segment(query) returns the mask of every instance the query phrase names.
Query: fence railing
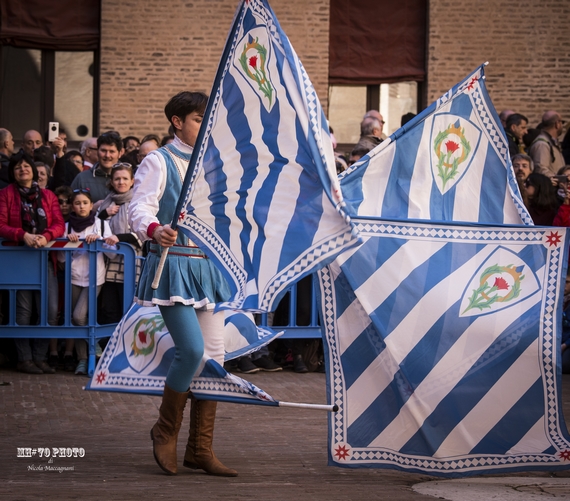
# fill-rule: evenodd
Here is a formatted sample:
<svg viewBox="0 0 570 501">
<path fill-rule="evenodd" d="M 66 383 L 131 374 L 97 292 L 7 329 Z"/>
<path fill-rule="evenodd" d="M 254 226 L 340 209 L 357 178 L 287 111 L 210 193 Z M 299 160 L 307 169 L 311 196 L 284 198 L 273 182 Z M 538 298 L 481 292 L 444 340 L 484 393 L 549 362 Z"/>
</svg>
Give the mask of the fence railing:
<svg viewBox="0 0 570 501">
<path fill-rule="evenodd" d="M 7 318 L 0 327 L 0 338 L 35 338 L 64 339 L 68 338 L 85 339 L 88 344 L 89 355 L 88 368 L 89 374 L 93 373 L 95 366 L 96 343 L 98 339 L 111 336 L 117 324 L 99 324 L 97 320 L 97 296 L 96 292 L 97 262 L 97 254 L 104 251 L 103 242 L 99 240 L 91 244 L 83 242 L 72 244 L 67 240 L 58 240 L 50 242 L 51 246 L 38 249 L 17 245 L 12 242 L 0 240 L 0 290 L 7 291 L 8 306 L 7 311 Z M 71 261 L 69 253 L 76 251 L 79 246 L 89 254 L 89 298 L 88 321 L 84 327 L 72 324 L 71 269 Z M 48 325 L 48 261 L 52 252 L 63 252 L 67 254 L 65 262 L 64 277 L 64 298 L 60 325 Z M 124 289 L 123 314 L 130 308 L 135 290 L 136 253 L 130 244 L 118 244 L 113 253 L 122 255 L 124 259 Z M 18 325 L 16 321 L 16 298 L 18 290 L 40 291 L 39 312 L 36 325 Z"/>
<path fill-rule="evenodd" d="M 0 291 L 4 290 L 8 302 L 7 317 L 0 326 L 0 338 L 29 338 L 86 339 L 89 351 L 88 374 L 92 374 L 95 367 L 96 343 L 98 339 L 111 336 L 117 324 L 100 324 L 97 320 L 97 296 L 96 292 L 97 262 L 97 254 L 109 250 L 104 248 L 101 239 L 89 245 L 83 241 L 72 245 L 67 239 L 52 242 L 50 247 L 36 249 L 6 241 L 0 239 Z M 84 327 L 72 324 L 71 271 L 71 257 L 65 259 L 64 280 L 64 296 L 59 325 L 48 325 L 48 261 L 52 252 L 63 252 L 68 254 L 77 250 L 79 244 L 89 255 L 89 298 L 88 321 Z M 313 277 L 308 277 L 291 287 L 280 303 L 275 314 L 261 314 L 261 325 L 285 331 L 283 338 L 319 338 L 321 335 L 315 296 L 313 288 Z M 112 252 L 124 256 L 124 296 L 122 310 L 125 314 L 131 306 L 135 291 L 136 271 L 136 260 L 141 258 L 137 257 L 133 247 L 128 244 L 121 243 Z M 39 314 L 35 325 L 18 325 L 16 321 L 16 297 L 19 290 L 40 291 Z"/>
<path fill-rule="evenodd" d="M 289 290 L 278 305 L 274 314 L 265 314 L 261 315 L 261 326 L 268 326 L 280 331 L 284 329 L 285 333 L 281 338 L 321 338 L 321 332 L 314 283 L 316 279 L 315 275 L 310 275 L 291 286 Z"/>
</svg>

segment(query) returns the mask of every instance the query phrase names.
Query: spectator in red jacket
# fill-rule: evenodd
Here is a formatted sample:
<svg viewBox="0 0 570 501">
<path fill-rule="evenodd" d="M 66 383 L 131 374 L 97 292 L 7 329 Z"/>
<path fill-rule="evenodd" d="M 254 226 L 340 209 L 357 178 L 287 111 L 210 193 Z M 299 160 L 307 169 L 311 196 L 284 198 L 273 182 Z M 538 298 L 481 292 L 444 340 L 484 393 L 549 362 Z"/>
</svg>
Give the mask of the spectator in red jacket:
<svg viewBox="0 0 570 501">
<path fill-rule="evenodd" d="M 38 184 L 38 172 L 31 156 L 23 150 L 11 157 L 8 170 L 10 184 L 0 191 L 0 238 L 20 242 L 29 247 L 37 248 L 44 247 L 50 241 L 63 235 L 65 226 L 56 195 L 48 190 L 41 189 Z M 18 370 L 31 374 L 54 373 L 54 369 L 46 363 L 49 339 L 38 339 L 16 338 L 15 342 L 18 353 Z M 16 296 L 16 321 L 18 325 L 29 325 L 32 317 L 32 306 L 35 298 L 36 308 L 41 304 L 39 291 L 19 290 Z M 53 259 L 48 261 L 48 324 L 57 326 L 57 306 L 58 288 Z"/>
</svg>

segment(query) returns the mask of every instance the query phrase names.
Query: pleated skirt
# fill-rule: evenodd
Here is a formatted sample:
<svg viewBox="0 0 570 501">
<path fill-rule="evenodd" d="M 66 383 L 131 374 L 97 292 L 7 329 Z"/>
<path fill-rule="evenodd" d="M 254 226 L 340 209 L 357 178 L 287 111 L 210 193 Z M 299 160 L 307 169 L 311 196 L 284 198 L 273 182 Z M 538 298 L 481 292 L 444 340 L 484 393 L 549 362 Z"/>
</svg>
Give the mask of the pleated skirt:
<svg viewBox="0 0 570 501">
<path fill-rule="evenodd" d="M 156 290 L 151 287 L 161 256 L 161 246 L 152 243 L 138 283 L 135 300 L 139 304 L 145 306 L 171 306 L 177 303 L 192 305 L 196 308 L 213 308 L 215 304 L 230 299 L 230 290 L 228 284 L 216 266 L 200 249 L 193 247 L 174 246 L 170 248 L 161 276 L 158 288 Z"/>
</svg>

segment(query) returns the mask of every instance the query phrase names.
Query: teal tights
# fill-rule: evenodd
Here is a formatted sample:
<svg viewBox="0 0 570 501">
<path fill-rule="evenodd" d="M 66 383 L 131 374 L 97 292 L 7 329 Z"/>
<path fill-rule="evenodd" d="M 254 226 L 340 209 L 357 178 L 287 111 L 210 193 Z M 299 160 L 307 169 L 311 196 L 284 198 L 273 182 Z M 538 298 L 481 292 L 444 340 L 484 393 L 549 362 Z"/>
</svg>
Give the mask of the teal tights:
<svg viewBox="0 0 570 501">
<path fill-rule="evenodd" d="M 166 378 L 166 384 L 175 391 L 184 392 L 188 390 L 191 381 L 201 361 L 204 351 L 204 343 L 200 327 L 195 310 L 192 306 L 187 306 L 177 302 L 174 306 L 160 306 L 159 308 L 175 345 L 175 355 Z"/>
</svg>

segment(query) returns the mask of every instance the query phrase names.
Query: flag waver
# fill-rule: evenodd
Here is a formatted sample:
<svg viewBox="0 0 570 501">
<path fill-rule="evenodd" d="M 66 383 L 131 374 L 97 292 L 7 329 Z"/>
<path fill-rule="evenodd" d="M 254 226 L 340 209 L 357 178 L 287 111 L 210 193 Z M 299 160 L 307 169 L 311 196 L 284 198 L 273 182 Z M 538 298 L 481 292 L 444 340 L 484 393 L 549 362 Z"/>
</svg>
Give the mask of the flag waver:
<svg viewBox="0 0 570 501">
<path fill-rule="evenodd" d="M 219 266 L 232 288 L 232 298 L 220 307 L 254 311 L 270 311 L 292 283 L 331 261 L 342 251 L 358 243 L 344 209 L 336 172 L 330 132 L 315 91 L 303 67 L 266 1 L 251 0 L 240 5 L 212 91 L 203 127 L 203 140 L 196 148 L 195 167 L 188 192 L 183 194 L 182 215 L 178 224 Z"/>
</svg>

